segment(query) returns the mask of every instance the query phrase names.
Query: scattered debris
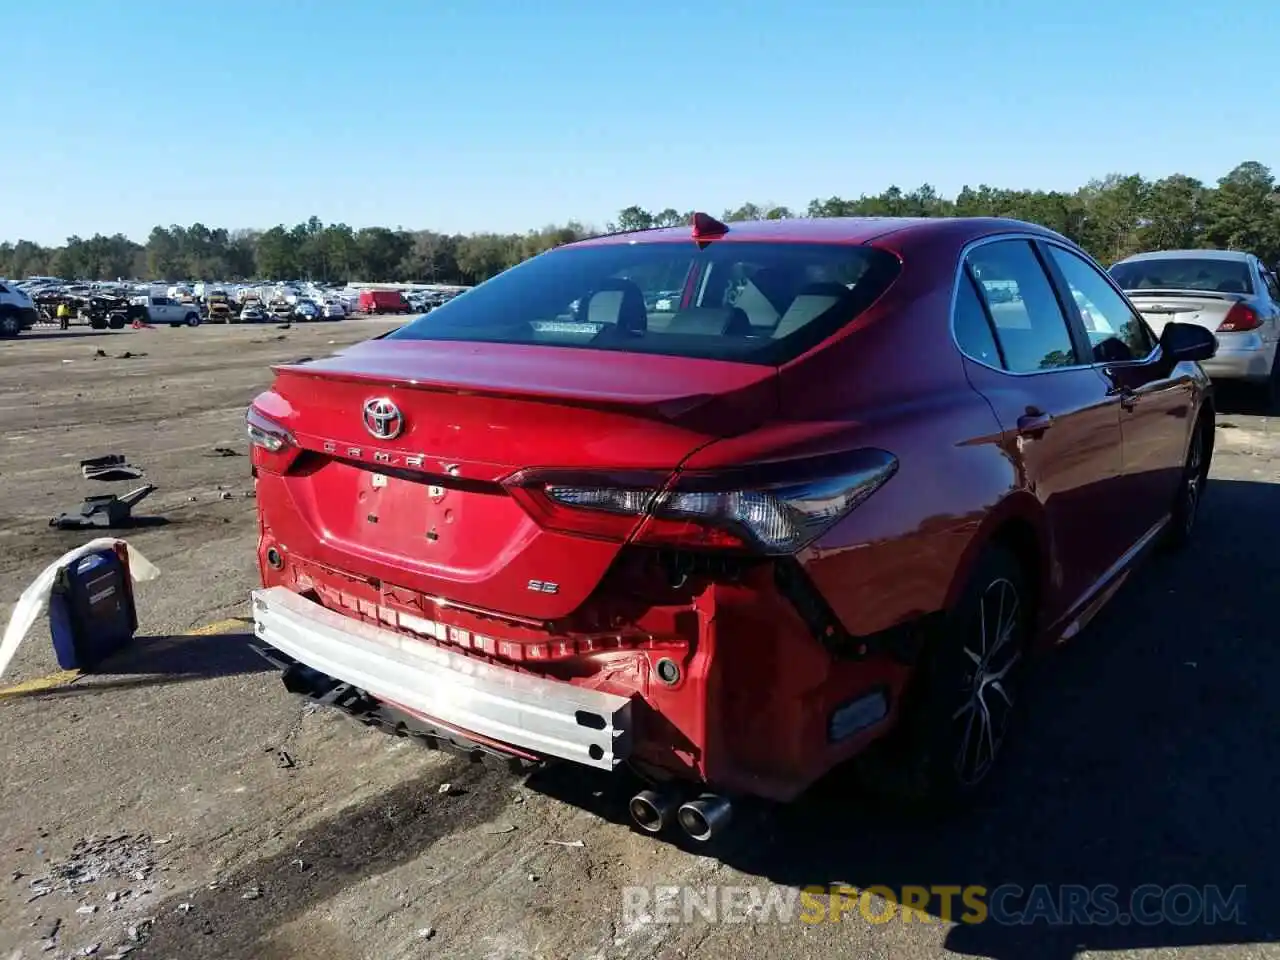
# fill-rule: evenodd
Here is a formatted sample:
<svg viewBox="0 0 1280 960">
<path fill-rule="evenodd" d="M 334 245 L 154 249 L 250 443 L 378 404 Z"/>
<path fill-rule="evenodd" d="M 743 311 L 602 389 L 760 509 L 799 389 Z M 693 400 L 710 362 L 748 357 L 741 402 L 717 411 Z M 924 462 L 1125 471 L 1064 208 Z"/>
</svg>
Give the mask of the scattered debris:
<svg viewBox="0 0 1280 960">
<path fill-rule="evenodd" d="M 447 782 L 440 785 L 438 792 L 443 795 L 451 794 L 453 790 L 452 784 Z"/>
<path fill-rule="evenodd" d="M 193 908 L 192 904 L 189 902 L 182 902 L 177 905 L 178 911 L 184 914 L 190 913 Z"/>
<path fill-rule="evenodd" d="M 95 943 L 85 947 L 80 954 L 87 957 L 95 955 L 100 949 L 101 945 L 100 943 Z"/>
<path fill-rule="evenodd" d="M 86 459 L 79 462 L 84 478 L 108 482 L 141 478 L 144 474 L 143 470 L 129 463 L 124 455 L 118 454 L 112 454 Z"/>
<path fill-rule="evenodd" d="M 257 886 L 249 886 L 241 895 L 241 899 L 246 900 L 255 900 L 260 898 L 262 894 L 261 889 Z"/>
<path fill-rule="evenodd" d="M 277 765 L 283 769 L 291 769 L 296 766 L 295 762 L 289 753 L 282 749 L 277 752 Z"/>
<path fill-rule="evenodd" d="M 229 491 L 223 491 L 220 495 L 220 500 L 229 500 L 233 498 L 233 494 Z"/>
<path fill-rule="evenodd" d="M 87 915 L 97 913 L 97 905 L 87 904 L 81 906 L 76 909 L 76 914 Z"/>
<path fill-rule="evenodd" d="M 148 355 L 144 352 L 135 353 L 128 351 L 124 351 L 123 353 L 116 355 L 116 359 L 123 359 L 142 358 Z"/>
<path fill-rule="evenodd" d="M 157 838 L 152 841 L 154 845 L 162 845 L 170 843 L 174 838 L 172 832 L 161 838 Z"/>
<path fill-rule="evenodd" d="M 277 329 L 286 330 L 291 329 L 292 323 L 285 323 L 277 325 Z"/>
<path fill-rule="evenodd" d="M 581 848 L 585 847 L 585 843 L 580 840 L 563 841 L 561 840 L 550 840 L 546 842 L 550 845 L 554 845 L 575 848 Z"/>
<path fill-rule="evenodd" d="M 433 938 L 435 934 L 435 928 L 428 926 L 418 929 L 417 934 L 420 939 L 428 940 Z"/>
<path fill-rule="evenodd" d="M 134 506 L 156 489 L 155 485 L 148 484 L 120 496 L 112 494 L 86 498 L 77 513 L 65 513 L 51 519 L 48 525 L 64 530 L 94 528 L 117 528 L 127 526 L 133 520 L 132 511 Z"/>
<path fill-rule="evenodd" d="M 105 358 L 108 356 L 105 350 L 100 348 L 95 350 L 94 358 Z"/>
<path fill-rule="evenodd" d="M 111 903 L 115 903 L 119 900 L 120 896 L 119 891 L 109 891 L 106 895 L 107 901 Z"/>
<path fill-rule="evenodd" d="M 302 858 L 295 858 L 291 860 L 291 865 L 296 865 L 301 873 L 308 869 L 308 865 Z"/>
<path fill-rule="evenodd" d="M 515 831 L 517 828 L 513 825 L 504 825 L 487 832 L 490 835 L 499 835 L 508 834 Z"/>
<path fill-rule="evenodd" d="M 530 873 L 528 876 L 529 882 L 537 882 L 540 880 L 540 876 L 534 873 Z"/>
<path fill-rule="evenodd" d="M 149 835 L 120 835 L 103 837 L 91 836 L 77 841 L 66 858 L 49 862 L 47 874 L 30 880 L 31 900 L 54 893 L 80 898 L 84 886 L 110 878 L 132 877 L 136 880 L 144 880 L 156 867 L 153 857 L 153 842 Z M 79 908 L 78 913 L 91 913 L 96 907 Z"/>
</svg>

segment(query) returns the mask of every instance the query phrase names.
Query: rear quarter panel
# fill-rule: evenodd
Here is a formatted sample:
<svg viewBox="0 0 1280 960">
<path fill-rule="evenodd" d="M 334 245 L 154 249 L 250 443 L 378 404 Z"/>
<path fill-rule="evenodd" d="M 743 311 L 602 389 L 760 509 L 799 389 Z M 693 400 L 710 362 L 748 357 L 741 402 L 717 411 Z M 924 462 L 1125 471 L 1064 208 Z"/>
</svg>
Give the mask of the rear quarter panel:
<svg viewBox="0 0 1280 960">
<path fill-rule="evenodd" d="M 685 464 L 688 469 L 710 468 L 735 461 L 877 447 L 895 454 L 900 468 L 888 482 L 801 554 L 800 561 L 848 631 L 865 636 L 950 606 L 962 585 L 976 544 L 992 534 L 994 518 L 1027 510 L 1035 524 L 1034 508 L 1011 496 L 1018 488 L 1018 471 L 990 405 L 969 383 L 950 334 L 952 282 L 962 240 L 945 236 L 898 250 L 905 267 L 902 279 L 870 310 L 829 342 L 781 369 L 779 385 L 783 420 L 745 436 L 712 444 Z"/>
</svg>

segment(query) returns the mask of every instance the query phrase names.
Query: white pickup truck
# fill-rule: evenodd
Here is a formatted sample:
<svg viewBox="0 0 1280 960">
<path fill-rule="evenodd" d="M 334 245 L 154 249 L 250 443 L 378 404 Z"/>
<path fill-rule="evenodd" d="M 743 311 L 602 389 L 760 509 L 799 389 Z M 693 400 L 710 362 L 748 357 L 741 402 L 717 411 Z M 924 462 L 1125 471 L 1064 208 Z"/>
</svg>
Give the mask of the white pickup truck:
<svg viewBox="0 0 1280 960">
<path fill-rule="evenodd" d="M 145 309 L 146 322 L 153 324 L 167 324 L 173 327 L 184 326 L 198 326 L 201 320 L 198 307 L 192 303 L 186 303 L 161 295 L 149 295 L 135 298 L 132 302 L 134 310 L 130 313 L 136 315 L 140 312 L 139 308 Z"/>
<path fill-rule="evenodd" d="M 28 329 L 35 323 L 38 317 L 37 309 L 30 296 L 7 281 L 0 279 L 0 338 L 16 337 L 22 330 Z"/>
</svg>

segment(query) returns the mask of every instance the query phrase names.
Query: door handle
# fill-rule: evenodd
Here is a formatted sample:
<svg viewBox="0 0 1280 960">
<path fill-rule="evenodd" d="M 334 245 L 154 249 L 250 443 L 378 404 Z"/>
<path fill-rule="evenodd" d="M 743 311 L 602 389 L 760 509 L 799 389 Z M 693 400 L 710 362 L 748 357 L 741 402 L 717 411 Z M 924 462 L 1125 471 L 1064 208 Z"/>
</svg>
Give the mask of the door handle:
<svg viewBox="0 0 1280 960">
<path fill-rule="evenodd" d="M 1119 396 L 1121 407 L 1127 411 L 1132 411 L 1138 403 L 1139 395 L 1133 390 L 1127 387 L 1121 387 L 1114 392 Z"/>
<path fill-rule="evenodd" d="M 1035 408 L 1028 408 L 1025 414 L 1019 417 L 1017 423 L 1017 431 L 1020 436 L 1026 436 L 1034 439 L 1043 435 L 1045 431 L 1051 427 L 1054 421 L 1053 416 Z"/>
</svg>

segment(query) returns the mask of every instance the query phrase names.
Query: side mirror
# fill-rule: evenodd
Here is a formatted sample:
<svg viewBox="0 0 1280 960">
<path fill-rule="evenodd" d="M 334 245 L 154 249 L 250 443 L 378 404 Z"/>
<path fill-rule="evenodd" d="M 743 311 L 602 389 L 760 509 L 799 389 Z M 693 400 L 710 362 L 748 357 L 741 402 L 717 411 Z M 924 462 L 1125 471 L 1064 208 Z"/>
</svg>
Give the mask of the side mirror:
<svg viewBox="0 0 1280 960">
<path fill-rule="evenodd" d="M 1199 325 L 1175 322 L 1170 322 L 1163 328 L 1160 338 L 1160 345 L 1164 356 L 1170 364 L 1189 361 L 1197 362 L 1207 360 L 1215 356 L 1218 348 L 1218 341 L 1213 332 Z"/>
</svg>

